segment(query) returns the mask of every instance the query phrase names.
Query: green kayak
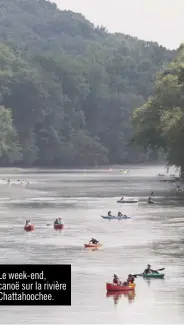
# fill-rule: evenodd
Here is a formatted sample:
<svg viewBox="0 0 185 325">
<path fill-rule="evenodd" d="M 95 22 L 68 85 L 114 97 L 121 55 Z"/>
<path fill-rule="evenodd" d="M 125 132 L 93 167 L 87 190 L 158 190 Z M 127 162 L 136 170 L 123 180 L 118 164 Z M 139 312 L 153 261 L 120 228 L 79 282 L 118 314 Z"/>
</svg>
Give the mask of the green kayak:
<svg viewBox="0 0 185 325">
<path fill-rule="evenodd" d="M 164 278 L 165 274 L 159 273 L 161 274 L 155 273 L 151 273 L 147 274 L 141 273 L 142 274 L 138 274 L 138 276 L 142 276 L 146 278 L 161 278 L 159 279 Z"/>
</svg>

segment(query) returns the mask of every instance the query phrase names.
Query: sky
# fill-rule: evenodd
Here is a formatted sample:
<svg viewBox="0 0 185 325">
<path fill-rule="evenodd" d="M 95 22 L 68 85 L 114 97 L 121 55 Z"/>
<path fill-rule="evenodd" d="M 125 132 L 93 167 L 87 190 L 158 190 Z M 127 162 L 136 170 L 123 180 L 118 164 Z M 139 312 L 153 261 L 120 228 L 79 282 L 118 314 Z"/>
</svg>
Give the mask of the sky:
<svg viewBox="0 0 185 325">
<path fill-rule="evenodd" d="M 184 40 L 184 0 L 51 0 L 51 2 L 55 2 L 61 10 L 69 10 L 83 14 L 86 18 L 96 25 L 102 25 L 107 28 L 109 32 L 119 32 L 131 35 L 147 41 L 155 41 L 164 46 L 170 49 L 176 49 Z"/>
</svg>

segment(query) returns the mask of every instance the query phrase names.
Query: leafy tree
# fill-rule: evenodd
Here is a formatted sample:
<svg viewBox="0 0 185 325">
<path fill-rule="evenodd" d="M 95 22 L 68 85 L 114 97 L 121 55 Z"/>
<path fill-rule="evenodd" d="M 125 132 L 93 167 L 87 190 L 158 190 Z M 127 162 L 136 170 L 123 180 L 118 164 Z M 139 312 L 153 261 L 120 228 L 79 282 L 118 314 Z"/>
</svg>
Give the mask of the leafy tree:
<svg viewBox="0 0 185 325">
<path fill-rule="evenodd" d="M 6 108 L 10 108 L 12 116 L 12 126 L 16 133 L 16 141 L 20 144 L 15 146 L 14 155 L 10 156 L 3 151 L 0 163 L 16 163 L 18 155 L 22 166 L 32 166 L 36 165 L 51 166 L 79 166 L 142 161 L 154 157 L 155 150 L 149 150 L 130 142 L 133 135 L 132 114 L 135 108 L 141 106 L 154 91 L 153 75 L 166 66 L 175 57 L 176 51 L 171 51 L 152 42 L 145 42 L 124 34 L 111 34 L 103 27 L 96 27 L 82 15 L 68 11 L 60 11 L 55 4 L 45 0 L 0 0 L 0 104 Z M 168 103 L 180 108 L 182 104 L 181 91 L 177 86 L 175 76 L 166 70 L 165 89 L 173 88 L 177 90 L 160 93 L 163 87 L 162 80 L 158 78 L 158 95 L 164 102 L 164 107 Z M 172 130 L 165 127 L 167 119 L 170 115 L 166 113 L 163 118 L 165 134 L 172 134 Z M 157 135 L 162 144 L 167 142 L 166 138 L 159 131 Z M 182 79 L 183 66 L 178 66 L 178 80 Z M 162 121 L 161 116 L 151 110 L 147 114 L 152 115 Z M 157 99 L 151 100 L 151 106 L 158 105 Z M 177 117 L 176 126 L 180 122 Z M 175 64 L 172 70 L 176 71 Z M 154 131 L 157 126 L 153 125 Z"/>
<path fill-rule="evenodd" d="M 11 110 L 10 109 L 6 109 L 2 106 L 0 106 L 0 159 L 1 163 L 5 164 L 20 160 L 21 155 L 20 154 L 20 148 L 17 140 L 17 136 L 15 128 L 13 127 Z"/>
<path fill-rule="evenodd" d="M 146 147 L 150 146 L 153 148 L 157 147 L 165 150 L 167 158 L 169 164 L 173 164 L 181 167 L 182 174 L 184 170 L 184 80 L 182 71 L 184 71 L 184 62 L 183 60 L 184 48 L 182 44 L 178 50 L 178 54 L 175 60 L 169 65 L 168 69 L 157 76 L 155 83 L 155 92 L 154 96 L 150 97 L 144 105 L 134 112 L 135 138 L 136 142 L 146 146 Z"/>
</svg>

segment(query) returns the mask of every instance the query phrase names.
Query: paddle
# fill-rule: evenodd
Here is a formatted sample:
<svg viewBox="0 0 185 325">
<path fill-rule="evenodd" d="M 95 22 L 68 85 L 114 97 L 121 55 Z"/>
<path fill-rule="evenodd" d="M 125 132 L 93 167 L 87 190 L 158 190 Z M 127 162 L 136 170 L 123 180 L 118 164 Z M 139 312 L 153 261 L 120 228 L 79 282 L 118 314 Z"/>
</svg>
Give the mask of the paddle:
<svg viewBox="0 0 185 325">
<path fill-rule="evenodd" d="M 158 273 L 158 271 L 162 271 L 166 269 L 164 268 L 163 268 L 156 270 L 151 270 L 155 273 Z M 132 275 L 132 276 L 136 277 L 141 274 L 140 272 L 140 274 L 136 274 Z"/>
<path fill-rule="evenodd" d="M 151 270 L 155 273 L 158 273 L 158 271 L 162 271 L 166 269 L 164 268 L 163 268 L 156 270 Z"/>
</svg>

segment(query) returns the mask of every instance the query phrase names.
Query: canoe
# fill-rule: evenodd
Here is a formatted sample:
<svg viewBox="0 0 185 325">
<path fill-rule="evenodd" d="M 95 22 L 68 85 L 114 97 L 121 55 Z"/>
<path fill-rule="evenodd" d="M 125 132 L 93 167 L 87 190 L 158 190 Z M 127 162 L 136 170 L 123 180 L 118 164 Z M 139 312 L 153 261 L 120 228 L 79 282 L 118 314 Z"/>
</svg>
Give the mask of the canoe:
<svg viewBox="0 0 185 325">
<path fill-rule="evenodd" d="M 29 226 L 25 225 L 24 228 L 25 231 L 30 232 L 28 231 L 33 231 L 34 229 L 34 225 L 27 225 Z"/>
<path fill-rule="evenodd" d="M 131 284 L 127 285 L 129 286 L 118 285 L 111 283 L 106 283 L 106 290 L 109 291 L 125 291 L 134 290 L 136 286 L 136 284 L 135 283 Z"/>
<path fill-rule="evenodd" d="M 142 276 L 146 278 L 160 278 L 160 279 L 164 278 L 165 274 L 159 273 L 160 274 L 156 273 L 151 273 L 147 274 L 141 273 L 142 274 L 138 274 L 138 276 Z"/>
<path fill-rule="evenodd" d="M 62 230 L 64 228 L 64 224 L 54 224 L 54 229 L 57 230 Z"/>
<path fill-rule="evenodd" d="M 124 200 L 118 200 L 117 203 L 138 203 L 138 200 L 136 199 L 128 199 Z"/>
<path fill-rule="evenodd" d="M 85 244 L 83 245 L 87 248 L 97 248 L 102 246 L 102 244 L 98 243 L 99 244 L 95 244 L 87 243 L 89 244 Z"/>
<path fill-rule="evenodd" d="M 124 219 L 128 219 L 132 217 L 130 217 L 125 215 L 123 216 L 101 216 L 102 218 L 110 220 L 115 219 L 120 220 Z"/>
</svg>

